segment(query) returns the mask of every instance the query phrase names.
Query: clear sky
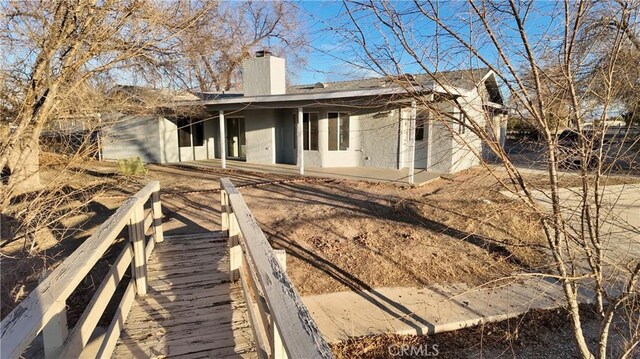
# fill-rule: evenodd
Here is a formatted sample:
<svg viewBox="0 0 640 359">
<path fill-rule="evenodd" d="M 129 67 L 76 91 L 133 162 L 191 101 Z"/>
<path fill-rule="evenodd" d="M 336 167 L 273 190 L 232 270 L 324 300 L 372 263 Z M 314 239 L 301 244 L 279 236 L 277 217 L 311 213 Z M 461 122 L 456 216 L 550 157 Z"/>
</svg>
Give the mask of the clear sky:
<svg viewBox="0 0 640 359">
<path fill-rule="evenodd" d="M 346 53 L 345 44 L 340 45 L 342 39 L 331 30 L 349 27 L 351 22 L 344 15 L 344 4 L 340 1 L 329 1 L 307 0 L 294 3 L 300 10 L 302 19 L 306 24 L 309 34 L 310 49 L 308 53 L 302 54 L 307 60 L 307 65 L 296 71 L 296 76 L 293 80 L 294 83 L 314 83 L 320 81 L 336 81 L 354 78 L 376 76 L 375 72 L 346 63 L 344 59 L 352 59 L 353 55 Z M 553 9 L 559 4 L 551 1 L 541 1 L 534 4 L 536 9 L 527 15 L 525 25 L 528 35 L 535 41 L 549 36 L 551 25 L 558 19 L 553 14 Z M 464 27 L 465 18 L 462 12 L 456 13 L 456 8 L 466 6 L 463 2 L 447 1 L 442 1 L 440 13 L 444 17 L 459 23 Z M 457 69 L 482 66 L 469 61 L 467 52 L 467 58 L 454 60 L 454 55 L 438 56 L 443 58 L 446 63 L 438 65 L 448 69 Z M 422 19 L 417 21 L 411 31 L 425 37 L 434 31 L 433 24 Z M 404 72 L 423 72 L 420 68 L 411 62 L 403 63 Z M 375 34 L 379 28 L 371 22 L 362 29 L 370 34 Z M 491 47 L 487 45 L 486 56 L 497 61 L 497 55 L 492 53 Z M 398 1 L 391 4 L 396 7 L 410 6 L 412 3 L 403 3 Z M 506 28 L 501 30 L 505 36 L 518 36 Z M 424 51 L 432 51 L 426 47 Z M 455 54 L 459 57 L 465 55 Z"/>
<path fill-rule="evenodd" d="M 334 37 L 330 30 L 332 20 L 338 18 L 343 11 L 343 7 L 342 2 L 332 1 L 309 0 L 307 1 L 301 1 L 296 3 L 302 14 L 302 18 L 305 22 L 309 32 L 310 50 L 305 68 L 297 72 L 298 77 L 296 82 L 301 83 L 313 83 L 321 81 L 332 81 L 337 80 L 340 75 L 344 73 L 344 64 L 340 59 L 333 57 L 329 54 L 338 40 Z"/>
</svg>

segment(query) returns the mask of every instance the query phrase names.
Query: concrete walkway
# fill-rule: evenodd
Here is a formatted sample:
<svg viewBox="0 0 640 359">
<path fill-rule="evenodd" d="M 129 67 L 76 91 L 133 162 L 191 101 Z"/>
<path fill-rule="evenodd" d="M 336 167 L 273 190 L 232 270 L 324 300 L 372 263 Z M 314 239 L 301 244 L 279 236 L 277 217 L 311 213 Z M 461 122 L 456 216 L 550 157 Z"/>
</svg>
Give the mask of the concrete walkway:
<svg viewBox="0 0 640 359">
<path fill-rule="evenodd" d="M 305 167 L 305 176 L 343 179 L 385 183 L 408 184 L 408 168 L 398 170 L 394 169 L 368 168 L 356 167 Z M 239 161 L 227 160 L 227 169 L 295 176 L 299 174 L 298 167 L 294 165 L 282 164 L 258 164 Z M 423 185 L 432 180 L 439 178 L 441 174 L 417 168 L 414 172 L 414 185 L 419 186 Z M 219 159 L 207 159 L 209 160 L 190 161 L 180 162 L 174 164 L 183 166 L 221 169 L 221 164 Z"/>
<path fill-rule="evenodd" d="M 335 342 L 356 336 L 387 333 L 412 334 L 430 334 L 455 330 L 488 322 L 496 322 L 523 314 L 533 309 L 549 309 L 563 306 L 565 302 L 562 287 L 556 280 L 528 274 L 520 274 L 514 279 L 502 282 L 493 287 L 471 288 L 464 285 L 433 286 L 422 288 L 378 288 L 370 291 L 333 293 L 302 298 L 328 341 Z M 608 210 L 606 218 L 601 224 L 605 248 L 605 271 L 608 276 L 628 278 L 628 270 L 625 276 L 619 277 L 629 263 L 640 258 L 640 184 L 630 185 L 608 186 L 603 194 L 605 206 Z M 562 205 L 570 223 L 578 220 L 580 199 L 575 189 L 561 189 L 560 194 Z M 534 196 L 544 207 L 550 207 L 549 196 L 542 192 L 535 192 Z M 586 288 L 578 295 L 582 303 L 592 302 L 593 294 Z M 613 281 L 608 290 L 613 296 L 620 287 Z"/>
<path fill-rule="evenodd" d="M 533 309 L 549 309 L 562 306 L 564 302 L 564 294 L 560 285 L 553 280 L 546 280 L 539 277 L 529 277 L 489 288 L 470 288 L 464 285 L 438 286 L 419 288 L 381 288 L 369 291 L 357 292 L 342 292 L 303 297 L 303 301 L 313 316 L 325 338 L 330 342 L 338 342 L 351 337 L 388 333 L 423 335 L 451 331 L 484 323 L 500 321 L 523 314 Z M 583 293 L 582 302 L 590 301 L 589 296 Z"/>
</svg>

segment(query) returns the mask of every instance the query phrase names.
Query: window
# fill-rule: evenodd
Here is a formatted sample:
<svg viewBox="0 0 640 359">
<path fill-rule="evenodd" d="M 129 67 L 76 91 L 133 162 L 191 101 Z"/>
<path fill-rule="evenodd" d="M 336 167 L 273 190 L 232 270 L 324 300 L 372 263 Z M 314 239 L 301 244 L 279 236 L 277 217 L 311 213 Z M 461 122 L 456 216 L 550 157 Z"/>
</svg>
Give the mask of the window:
<svg viewBox="0 0 640 359">
<path fill-rule="evenodd" d="M 179 147 L 185 147 L 198 146 L 204 146 L 204 120 L 194 120 L 186 118 L 181 118 L 177 120 L 178 134 L 178 143 Z"/>
<path fill-rule="evenodd" d="M 349 115 L 346 113 L 339 113 L 332 112 L 328 113 L 329 129 L 329 146 L 328 151 L 335 151 L 339 150 L 343 151 L 348 149 L 349 145 L 349 137 L 350 133 L 349 128 Z"/>
<path fill-rule="evenodd" d="M 425 117 L 417 117 L 416 119 L 415 140 L 418 141 L 423 141 L 424 139 L 425 127 L 426 121 L 427 121 Z"/>
<path fill-rule="evenodd" d="M 318 146 L 319 128 L 318 115 L 317 113 L 303 113 L 303 150 L 311 150 L 318 151 Z M 294 142 L 293 140 L 294 148 L 297 148 L 297 123 L 296 119 L 297 115 L 294 114 L 293 124 Z"/>
<path fill-rule="evenodd" d="M 310 140 L 305 142 L 309 142 L 309 150 L 318 150 L 319 126 L 318 117 L 318 113 L 309 113 L 303 115 L 305 123 L 309 123 L 308 128 L 309 126 L 308 138 Z M 305 136 L 307 136 L 307 132 L 305 130 Z M 306 144 L 305 147 L 306 150 Z"/>
<path fill-rule="evenodd" d="M 178 135 L 178 143 L 179 147 L 191 147 L 191 131 L 190 120 L 183 118 L 177 119 Z"/>
<path fill-rule="evenodd" d="M 193 141 L 193 146 L 203 146 L 204 144 L 204 124 L 203 120 L 195 120 L 192 124 L 192 129 L 191 129 Z"/>
<path fill-rule="evenodd" d="M 458 121 L 458 133 L 462 134 L 466 133 L 467 128 L 466 127 L 466 116 L 461 112 L 460 111 L 457 115 Z"/>
</svg>

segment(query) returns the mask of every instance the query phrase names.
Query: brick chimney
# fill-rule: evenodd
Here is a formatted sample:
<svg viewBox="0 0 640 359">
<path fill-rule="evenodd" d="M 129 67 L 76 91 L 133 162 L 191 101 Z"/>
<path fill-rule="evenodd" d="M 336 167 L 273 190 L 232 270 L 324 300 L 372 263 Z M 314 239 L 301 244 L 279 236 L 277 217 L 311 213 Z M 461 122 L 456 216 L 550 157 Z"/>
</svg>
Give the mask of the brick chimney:
<svg viewBox="0 0 640 359">
<path fill-rule="evenodd" d="M 255 57 L 244 60 L 242 64 L 243 68 L 243 86 L 244 96 L 253 96 L 274 95 L 285 94 L 286 90 L 285 74 L 286 72 L 285 63 L 285 59 L 273 56 L 268 50 L 262 50 L 255 53 Z"/>
</svg>

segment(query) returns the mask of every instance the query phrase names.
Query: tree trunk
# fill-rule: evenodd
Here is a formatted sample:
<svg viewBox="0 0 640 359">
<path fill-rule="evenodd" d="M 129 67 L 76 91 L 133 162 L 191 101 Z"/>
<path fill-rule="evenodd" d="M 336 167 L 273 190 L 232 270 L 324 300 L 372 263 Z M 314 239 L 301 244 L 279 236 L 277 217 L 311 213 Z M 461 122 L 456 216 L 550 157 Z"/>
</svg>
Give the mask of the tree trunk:
<svg viewBox="0 0 640 359">
<path fill-rule="evenodd" d="M 9 153 L 7 163 L 2 170 L 2 184 L 8 191 L 5 195 L 9 194 L 11 196 L 31 191 L 38 190 L 42 188 L 39 175 L 39 145 L 36 141 L 21 139 L 13 147 L 8 149 Z"/>
</svg>

